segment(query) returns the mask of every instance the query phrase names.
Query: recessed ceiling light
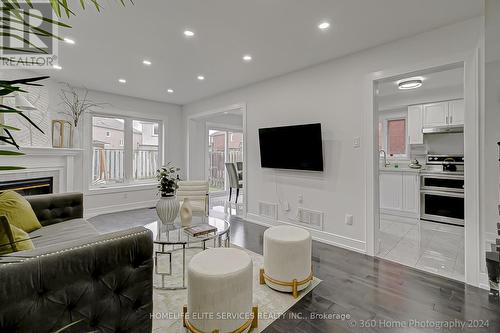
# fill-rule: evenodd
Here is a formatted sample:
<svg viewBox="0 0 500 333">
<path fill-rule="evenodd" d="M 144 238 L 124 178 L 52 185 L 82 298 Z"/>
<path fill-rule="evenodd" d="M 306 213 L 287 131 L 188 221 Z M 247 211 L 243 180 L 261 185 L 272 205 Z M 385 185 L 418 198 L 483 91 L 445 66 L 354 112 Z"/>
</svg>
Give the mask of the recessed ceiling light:
<svg viewBox="0 0 500 333">
<path fill-rule="evenodd" d="M 146 59 L 142 61 L 143 64 L 149 66 L 153 63 L 149 60 L 146 60 Z"/>
<path fill-rule="evenodd" d="M 409 79 L 405 79 L 397 81 L 398 89 L 403 90 L 408 90 L 415 89 L 421 87 L 423 83 L 423 79 L 421 78 L 407 78 Z"/>
<path fill-rule="evenodd" d="M 75 44 L 75 41 L 72 39 L 66 37 L 65 39 L 64 37 L 64 42 L 66 42 L 68 44 Z"/>
<path fill-rule="evenodd" d="M 197 79 L 201 81 L 205 80 L 205 77 L 203 75 L 199 75 L 198 74 Z"/>
<path fill-rule="evenodd" d="M 245 55 L 242 57 L 243 61 L 248 62 L 252 61 L 252 59 L 253 59 L 251 55 L 247 54 L 248 55 Z"/>
<path fill-rule="evenodd" d="M 172 89 L 167 89 L 167 91 L 170 95 L 171 94 L 175 91 Z"/>
<path fill-rule="evenodd" d="M 183 32 L 186 37 L 194 37 L 195 33 L 193 31 L 189 30 L 186 30 Z"/>
<path fill-rule="evenodd" d="M 330 28 L 330 23 L 327 21 L 323 21 L 318 24 L 318 28 L 321 30 L 326 30 Z"/>
<path fill-rule="evenodd" d="M 57 70 L 62 70 L 62 67 L 59 65 L 53 65 L 53 68 Z"/>
<path fill-rule="evenodd" d="M 118 82 L 123 84 L 127 82 L 126 79 L 121 78 L 117 80 L 119 81 Z"/>
</svg>

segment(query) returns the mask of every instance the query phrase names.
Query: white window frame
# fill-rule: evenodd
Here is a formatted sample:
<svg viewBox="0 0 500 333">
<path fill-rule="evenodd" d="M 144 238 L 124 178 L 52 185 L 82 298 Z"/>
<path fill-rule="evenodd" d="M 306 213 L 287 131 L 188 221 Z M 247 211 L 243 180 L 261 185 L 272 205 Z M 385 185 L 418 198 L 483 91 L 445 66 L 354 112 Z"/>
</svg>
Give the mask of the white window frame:
<svg viewBox="0 0 500 333">
<path fill-rule="evenodd" d="M 407 113 L 401 112 L 389 112 L 380 114 L 379 121 L 382 122 L 382 129 L 384 137 L 382 143 L 382 149 L 386 152 L 388 160 L 409 160 L 410 148 L 408 137 L 408 118 Z M 388 146 L 388 122 L 394 120 L 405 120 L 405 154 L 399 154 L 391 156 L 389 155 Z"/>
<path fill-rule="evenodd" d="M 140 117 L 141 116 L 128 116 L 112 113 L 97 113 L 93 112 L 88 115 L 86 122 L 88 129 L 88 139 L 85 145 L 85 149 L 87 157 L 88 174 L 86 178 L 88 183 L 85 186 L 87 190 L 87 194 L 120 192 L 125 189 L 130 190 L 140 190 L 155 187 L 157 182 L 155 178 L 144 180 L 137 180 L 133 179 L 133 152 L 134 148 L 133 141 L 133 121 L 140 121 L 145 122 L 158 123 L 158 155 L 159 167 L 163 165 L 164 129 L 164 121 L 160 119 Z M 112 184 L 94 185 L 92 183 L 93 151 L 93 117 L 116 118 L 124 120 L 124 163 L 125 167 L 124 172 L 124 179 L 123 183 Z"/>
</svg>

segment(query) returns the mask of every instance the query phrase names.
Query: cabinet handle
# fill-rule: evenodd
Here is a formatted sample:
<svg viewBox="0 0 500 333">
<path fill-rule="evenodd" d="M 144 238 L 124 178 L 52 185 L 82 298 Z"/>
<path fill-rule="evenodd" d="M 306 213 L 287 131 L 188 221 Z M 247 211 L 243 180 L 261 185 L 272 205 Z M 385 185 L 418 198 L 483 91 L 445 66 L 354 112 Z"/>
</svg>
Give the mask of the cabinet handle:
<svg viewBox="0 0 500 333">
<path fill-rule="evenodd" d="M 449 118 L 450 117 L 446 116 L 446 124 L 449 124 L 448 120 Z"/>
<path fill-rule="evenodd" d="M 453 119 L 451 114 L 450 119 L 450 124 L 454 123 L 453 122 L 453 120 L 451 119 Z"/>
</svg>

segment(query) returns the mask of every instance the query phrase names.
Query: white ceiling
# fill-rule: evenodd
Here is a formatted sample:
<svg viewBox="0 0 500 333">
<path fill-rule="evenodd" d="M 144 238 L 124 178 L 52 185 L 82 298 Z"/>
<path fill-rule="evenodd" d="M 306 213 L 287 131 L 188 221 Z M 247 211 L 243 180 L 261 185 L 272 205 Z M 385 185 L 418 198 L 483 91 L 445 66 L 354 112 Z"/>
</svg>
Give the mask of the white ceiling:
<svg viewBox="0 0 500 333">
<path fill-rule="evenodd" d="M 58 80 L 92 89 L 153 100 L 184 104 L 206 97 L 394 40 L 483 14 L 483 1 L 459 0 L 282 0 L 137 0 L 123 8 L 118 1 L 107 1 L 99 14 L 89 6 L 85 11 L 77 10 L 77 15 L 68 21 L 74 28 L 70 30 L 60 29 L 60 34 L 75 39 L 76 45 L 61 44 L 59 52 L 61 71 L 51 70 L 50 74 Z M 332 26 L 327 32 L 317 30 L 317 23 L 324 19 L 331 20 Z M 196 36 L 190 39 L 184 38 L 182 31 L 187 28 L 196 32 Z M 243 63 L 241 56 L 248 53 L 255 59 L 250 63 Z M 152 60 L 152 66 L 147 67 L 142 64 L 143 59 Z M 195 78 L 202 73 L 207 79 L 201 83 Z M 126 78 L 127 84 L 117 83 L 118 78 Z M 166 94 L 167 87 L 175 90 L 174 94 Z"/>
</svg>

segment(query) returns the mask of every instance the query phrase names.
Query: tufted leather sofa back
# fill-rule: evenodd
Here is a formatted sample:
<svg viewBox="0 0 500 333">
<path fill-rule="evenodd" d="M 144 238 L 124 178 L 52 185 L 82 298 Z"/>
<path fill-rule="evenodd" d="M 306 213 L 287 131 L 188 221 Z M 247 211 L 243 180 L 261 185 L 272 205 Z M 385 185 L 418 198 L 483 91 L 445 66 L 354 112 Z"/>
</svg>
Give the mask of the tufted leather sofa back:
<svg viewBox="0 0 500 333">
<path fill-rule="evenodd" d="M 63 332 L 125 332 L 150 333 L 152 328 L 152 283 L 153 263 L 152 258 L 153 244 L 151 231 L 141 227 L 45 247 L 28 252 L 31 257 L 23 259 L 19 262 L 0 265 L 0 332 L 35 332 L 40 333 L 53 332 L 71 323 L 77 323 Z"/>
<path fill-rule="evenodd" d="M 52 224 L 61 222 L 77 218 L 83 218 L 83 193 L 62 193 L 60 194 L 51 194 L 28 196 L 25 197 L 31 205 L 36 215 L 42 226 L 46 226 Z"/>
</svg>

